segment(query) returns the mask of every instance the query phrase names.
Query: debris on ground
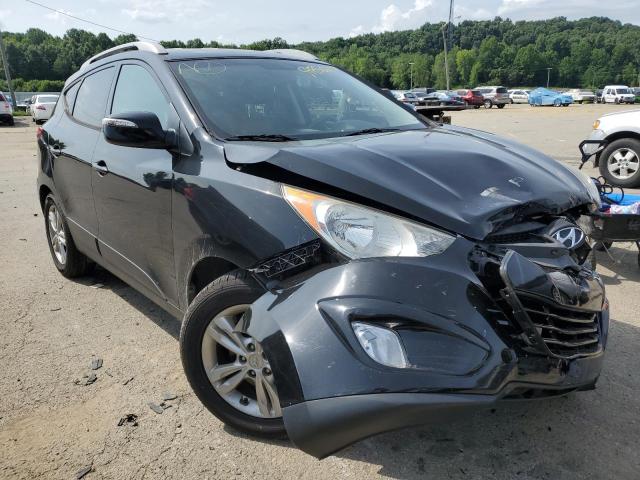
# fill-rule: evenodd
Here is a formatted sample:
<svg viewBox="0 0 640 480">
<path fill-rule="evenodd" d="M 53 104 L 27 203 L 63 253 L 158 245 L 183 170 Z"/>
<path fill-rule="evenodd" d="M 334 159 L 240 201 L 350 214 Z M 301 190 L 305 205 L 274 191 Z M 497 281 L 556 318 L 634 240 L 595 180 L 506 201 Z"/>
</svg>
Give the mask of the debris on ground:
<svg viewBox="0 0 640 480">
<path fill-rule="evenodd" d="M 76 480 L 79 480 L 83 478 L 89 473 L 94 470 L 92 465 L 88 465 L 77 471 L 75 476 Z"/>
<path fill-rule="evenodd" d="M 96 289 L 103 288 L 104 286 L 104 284 L 100 283 L 96 283 L 94 284 L 89 287 Z"/>
<path fill-rule="evenodd" d="M 83 376 L 82 379 L 77 379 L 73 382 L 77 385 L 87 386 L 92 384 L 97 380 L 97 376 L 95 373 L 91 373 Z"/>
<path fill-rule="evenodd" d="M 95 358 L 91 360 L 90 369 L 93 370 L 97 370 L 101 368 L 103 364 L 103 360 L 100 358 Z"/>
<path fill-rule="evenodd" d="M 135 427 L 138 426 L 138 420 L 137 422 L 138 417 L 137 415 L 129 413 L 124 416 L 120 419 L 118 423 L 118 427 L 119 427 L 125 424 L 131 424 Z"/>
<path fill-rule="evenodd" d="M 51 312 L 59 311 L 63 308 L 59 307 L 54 308 L 50 309 Z"/>
<path fill-rule="evenodd" d="M 171 392 L 164 392 L 162 398 L 164 401 L 168 401 L 176 399 L 179 396 Z"/>
<path fill-rule="evenodd" d="M 161 406 L 153 402 L 148 402 L 147 404 L 151 410 L 152 410 L 157 414 L 162 414 L 164 410 L 165 409 Z"/>
<path fill-rule="evenodd" d="M 125 386 L 129 383 L 135 378 L 133 376 L 129 378 L 122 383 L 123 386 Z"/>
<path fill-rule="evenodd" d="M 25 241 L 26 243 L 27 239 L 25 238 L 19 238 L 20 241 Z"/>
</svg>

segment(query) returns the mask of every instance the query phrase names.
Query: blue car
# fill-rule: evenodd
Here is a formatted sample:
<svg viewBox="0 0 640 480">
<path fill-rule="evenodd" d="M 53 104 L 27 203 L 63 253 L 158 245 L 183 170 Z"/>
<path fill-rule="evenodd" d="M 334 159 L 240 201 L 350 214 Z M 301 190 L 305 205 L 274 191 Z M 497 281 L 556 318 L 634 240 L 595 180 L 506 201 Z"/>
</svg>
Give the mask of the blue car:
<svg viewBox="0 0 640 480">
<path fill-rule="evenodd" d="M 566 107 L 573 103 L 573 98 L 569 95 L 561 93 L 541 87 L 534 90 L 529 93 L 528 101 L 531 106 L 564 106 Z"/>
</svg>

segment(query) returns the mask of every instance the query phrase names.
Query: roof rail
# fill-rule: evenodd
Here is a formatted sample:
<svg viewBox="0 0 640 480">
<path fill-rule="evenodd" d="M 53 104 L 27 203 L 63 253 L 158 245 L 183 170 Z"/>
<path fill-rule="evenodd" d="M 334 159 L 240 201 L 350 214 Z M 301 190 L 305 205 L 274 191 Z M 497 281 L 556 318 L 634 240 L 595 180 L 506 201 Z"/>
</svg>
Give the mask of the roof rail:
<svg viewBox="0 0 640 480">
<path fill-rule="evenodd" d="M 308 60 L 320 60 L 316 56 L 310 53 L 306 52 L 302 50 L 294 49 L 273 49 L 271 50 L 267 50 L 266 53 L 280 54 L 284 56 L 288 56 Z"/>
<path fill-rule="evenodd" d="M 87 60 L 81 65 L 80 70 L 83 70 L 89 67 L 89 65 L 97 61 L 112 55 L 128 51 L 133 51 L 133 50 L 150 52 L 158 54 L 166 54 L 167 52 L 161 44 L 155 42 L 141 41 L 137 41 L 119 45 L 115 47 L 106 50 L 93 56 Z"/>
</svg>

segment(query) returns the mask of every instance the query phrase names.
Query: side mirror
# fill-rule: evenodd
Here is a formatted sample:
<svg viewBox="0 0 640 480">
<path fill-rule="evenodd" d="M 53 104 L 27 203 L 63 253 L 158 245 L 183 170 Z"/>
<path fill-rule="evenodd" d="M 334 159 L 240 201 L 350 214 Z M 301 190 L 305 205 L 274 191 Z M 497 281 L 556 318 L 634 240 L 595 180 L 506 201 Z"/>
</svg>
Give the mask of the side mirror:
<svg viewBox="0 0 640 480">
<path fill-rule="evenodd" d="M 120 114 L 115 114 L 102 120 L 102 128 L 103 134 L 107 142 L 116 145 L 139 148 L 161 149 L 165 149 L 173 146 L 175 142 L 175 134 L 173 130 L 164 131 L 156 114 L 149 112 L 127 112 Z"/>
</svg>

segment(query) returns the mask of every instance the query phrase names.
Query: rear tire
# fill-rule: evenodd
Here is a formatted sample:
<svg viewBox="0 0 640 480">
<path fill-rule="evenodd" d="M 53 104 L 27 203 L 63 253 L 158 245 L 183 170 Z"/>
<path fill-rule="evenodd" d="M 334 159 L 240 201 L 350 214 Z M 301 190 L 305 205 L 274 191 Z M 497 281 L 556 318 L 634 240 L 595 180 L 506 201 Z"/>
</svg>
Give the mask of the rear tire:
<svg viewBox="0 0 640 480">
<path fill-rule="evenodd" d="M 66 218 L 57 204 L 54 196 L 50 194 L 45 198 L 44 209 L 44 217 L 47 240 L 54 264 L 60 273 L 67 278 L 73 278 L 83 276 L 90 272 L 93 269 L 94 265 L 85 255 L 78 251 L 68 228 Z"/>
<path fill-rule="evenodd" d="M 503 109 L 504 108 L 506 104 L 497 104 L 497 108 L 499 109 Z"/>
<path fill-rule="evenodd" d="M 257 381 L 262 381 L 263 377 L 260 369 L 254 370 L 254 392 L 251 391 L 251 383 L 247 380 L 243 380 L 229 393 L 221 391 L 224 383 L 231 382 L 234 374 L 210 380 L 213 369 L 239 362 L 247 368 L 253 368 L 254 359 L 250 356 L 244 357 L 230 351 L 223 342 L 214 342 L 213 350 L 205 350 L 206 339 L 212 328 L 217 329 L 218 325 L 214 320 L 233 315 L 240 315 L 238 322 L 242 321 L 241 313 L 230 313 L 241 307 L 247 307 L 264 294 L 264 290 L 243 270 L 236 270 L 217 279 L 198 293 L 186 312 L 180 334 L 180 351 L 185 374 L 194 392 L 208 410 L 225 423 L 237 429 L 253 435 L 270 438 L 277 437 L 284 437 L 286 433 L 278 399 L 277 412 L 274 406 L 271 417 L 253 415 L 246 413 L 252 407 L 257 408 L 257 397 L 250 396 L 257 391 Z M 234 330 L 242 341 L 252 343 L 256 352 L 262 351 L 259 342 L 247 335 L 241 334 Z M 209 376 L 205 364 L 208 353 L 217 352 L 214 367 L 209 367 Z M 225 335 L 226 330 L 214 330 L 217 335 Z M 219 356 L 226 355 L 224 362 L 220 362 Z M 232 348 L 239 348 L 232 341 Z M 267 366 L 269 360 L 263 355 Z M 275 374 L 269 370 L 268 376 Z M 227 340 L 236 337 L 226 336 Z"/>
</svg>

